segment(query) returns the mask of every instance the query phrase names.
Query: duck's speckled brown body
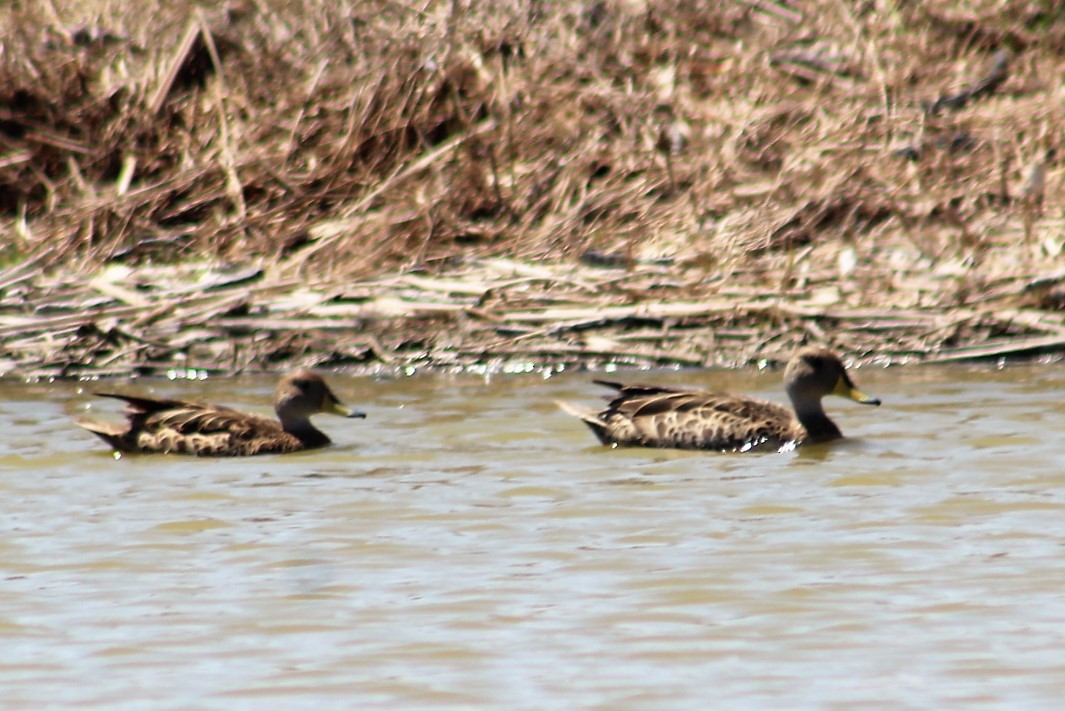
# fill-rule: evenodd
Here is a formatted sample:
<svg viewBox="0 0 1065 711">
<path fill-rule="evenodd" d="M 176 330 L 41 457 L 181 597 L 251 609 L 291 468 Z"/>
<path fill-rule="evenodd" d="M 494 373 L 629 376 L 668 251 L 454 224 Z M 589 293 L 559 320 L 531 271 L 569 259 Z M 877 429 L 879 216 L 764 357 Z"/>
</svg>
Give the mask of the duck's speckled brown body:
<svg viewBox="0 0 1065 711">
<path fill-rule="evenodd" d="M 789 362 L 785 371 L 785 387 L 795 411 L 776 403 L 744 396 L 657 386 L 628 385 L 604 380 L 594 381 L 618 391 L 605 410 L 596 411 L 560 402 L 564 410 L 582 419 L 604 444 L 613 445 L 731 451 L 785 447 L 826 441 L 842 437 L 840 430 L 824 412 L 821 400 L 825 395 L 836 394 L 864 404 L 879 405 L 879 401 L 857 390 L 837 357 L 830 351 L 818 348 L 805 348 L 798 351 Z"/>
</svg>

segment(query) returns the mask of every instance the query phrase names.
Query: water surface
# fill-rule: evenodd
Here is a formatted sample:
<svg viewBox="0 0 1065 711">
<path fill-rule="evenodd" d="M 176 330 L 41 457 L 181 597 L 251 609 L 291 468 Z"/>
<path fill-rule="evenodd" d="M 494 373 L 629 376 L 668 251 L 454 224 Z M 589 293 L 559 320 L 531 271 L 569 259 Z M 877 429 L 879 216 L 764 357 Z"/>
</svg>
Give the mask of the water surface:
<svg viewBox="0 0 1065 711">
<path fill-rule="evenodd" d="M 783 454 L 732 455 L 601 448 L 583 425 L 555 409 L 555 398 L 593 404 L 601 393 L 586 374 L 425 377 L 380 380 L 330 377 L 337 394 L 370 415 L 365 421 L 318 417 L 336 446 L 298 455 L 232 460 L 112 456 L 101 442 L 70 424 L 74 416 L 117 417 L 119 403 L 95 400 L 77 383 L 0 384 L 0 495 L 3 507 L 0 680 L 4 708 L 213 709 L 481 708 L 702 709 L 1059 708 L 1065 683 L 1065 427 L 1065 367 L 860 369 L 858 386 L 885 401 L 879 409 L 829 399 L 829 409 L 850 440 Z M 176 397 L 205 398 L 266 412 L 272 379 L 242 378 L 195 382 L 148 379 L 106 386 Z M 637 380 L 737 389 L 782 401 L 778 373 L 659 372 L 634 374 Z"/>
</svg>

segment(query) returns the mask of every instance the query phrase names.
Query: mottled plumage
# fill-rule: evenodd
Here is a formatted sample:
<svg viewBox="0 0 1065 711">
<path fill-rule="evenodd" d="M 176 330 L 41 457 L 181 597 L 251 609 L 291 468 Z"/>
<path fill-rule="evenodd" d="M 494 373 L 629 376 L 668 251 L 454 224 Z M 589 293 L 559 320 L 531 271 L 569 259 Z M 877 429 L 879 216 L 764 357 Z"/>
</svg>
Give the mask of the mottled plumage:
<svg viewBox="0 0 1065 711">
<path fill-rule="evenodd" d="M 826 395 L 835 394 L 863 404 L 880 405 L 880 401 L 857 390 L 838 358 L 828 350 L 817 348 L 802 348 L 791 358 L 785 371 L 785 388 L 795 411 L 779 404 L 745 396 L 658 386 L 629 385 L 601 380 L 594 381 L 618 391 L 604 410 L 598 411 L 559 402 L 564 410 L 582 419 L 604 444 L 612 445 L 736 451 L 782 447 L 833 440 L 843 435 L 824 412 L 821 400 Z"/>
<path fill-rule="evenodd" d="M 331 439 L 312 425 L 310 416 L 320 413 L 330 413 L 348 417 L 366 417 L 363 413 L 352 410 L 340 402 L 320 376 L 301 368 L 285 376 L 278 383 L 275 394 L 275 409 L 279 419 L 275 420 L 221 406 L 176 400 L 164 400 L 110 393 L 95 393 L 100 396 L 120 399 L 127 403 L 125 424 L 113 424 L 84 420 L 76 423 L 97 435 L 117 450 L 125 452 L 189 454 L 199 456 L 246 456 L 262 454 L 285 453 L 326 446 Z"/>
</svg>

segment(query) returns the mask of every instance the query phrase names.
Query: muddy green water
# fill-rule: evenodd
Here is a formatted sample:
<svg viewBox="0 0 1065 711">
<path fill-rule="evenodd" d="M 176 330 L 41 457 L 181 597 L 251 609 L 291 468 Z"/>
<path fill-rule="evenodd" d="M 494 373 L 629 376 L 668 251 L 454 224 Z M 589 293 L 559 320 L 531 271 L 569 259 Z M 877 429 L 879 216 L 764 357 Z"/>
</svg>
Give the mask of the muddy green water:
<svg viewBox="0 0 1065 711">
<path fill-rule="evenodd" d="M 0 384 L 0 522 L 0 697 L 3 709 L 708 709 L 1061 708 L 1065 688 L 1065 366 L 962 368 L 861 369 L 854 374 L 859 386 L 885 401 L 878 409 L 830 399 L 828 408 L 851 439 L 818 449 L 780 454 L 730 455 L 602 448 L 582 425 L 554 409 L 555 398 L 594 404 L 600 393 L 586 374 L 423 377 L 388 380 L 330 378 L 339 396 L 369 413 L 366 421 L 318 417 L 337 445 L 316 453 L 237 460 L 111 456 L 103 444 L 70 424 L 74 415 L 117 416 L 119 404 L 93 400 L 79 383 Z M 202 382 L 139 380 L 130 389 L 170 396 L 200 397 L 267 412 L 272 380 L 245 378 Z M 638 373 L 634 379 L 737 389 L 780 400 L 779 373 Z"/>
</svg>

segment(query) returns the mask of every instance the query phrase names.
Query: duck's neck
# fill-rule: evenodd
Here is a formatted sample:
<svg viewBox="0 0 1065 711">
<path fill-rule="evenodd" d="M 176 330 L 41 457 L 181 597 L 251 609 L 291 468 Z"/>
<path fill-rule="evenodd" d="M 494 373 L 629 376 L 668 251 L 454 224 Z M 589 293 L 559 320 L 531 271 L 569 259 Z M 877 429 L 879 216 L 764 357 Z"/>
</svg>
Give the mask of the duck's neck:
<svg viewBox="0 0 1065 711">
<path fill-rule="evenodd" d="M 843 437 L 842 433 L 833 421 L 826 414 L 819 400 L 812 402 L 797 403 L 793 401 L 793 406 L 798 420 L 806 432 L 805 441 L 810 443 L 823 442 Z"/>
<path fill-rule="evenodd" d="M 308 448 L 327 446 L 331 441 L 325 434 L 313 426 L 310 420 L 306 418 L 286 418 L 279 413 L 278 414 L 282 427 L 285 432 L 294 436 L 302 442 Z"/>
</svg>

